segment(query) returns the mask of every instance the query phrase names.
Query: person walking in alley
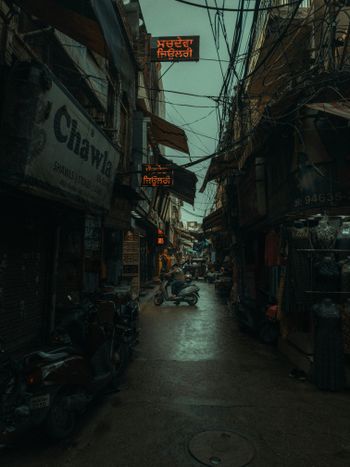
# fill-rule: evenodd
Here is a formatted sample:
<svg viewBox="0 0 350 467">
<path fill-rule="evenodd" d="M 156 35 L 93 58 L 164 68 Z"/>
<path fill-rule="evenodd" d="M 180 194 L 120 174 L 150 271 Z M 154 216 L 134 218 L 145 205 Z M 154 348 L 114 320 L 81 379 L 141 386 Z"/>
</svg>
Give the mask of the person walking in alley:
<svg viewBox="0 0 350 467">
<path fill-rule="evenodd" d="M 168 254 L 168 250 L 166 248 L 161 255 L 160 258 L 160 273 L 162 273 L 163 274 L 168 272 L 170 268 L 170 258 Z"/>
</svg>

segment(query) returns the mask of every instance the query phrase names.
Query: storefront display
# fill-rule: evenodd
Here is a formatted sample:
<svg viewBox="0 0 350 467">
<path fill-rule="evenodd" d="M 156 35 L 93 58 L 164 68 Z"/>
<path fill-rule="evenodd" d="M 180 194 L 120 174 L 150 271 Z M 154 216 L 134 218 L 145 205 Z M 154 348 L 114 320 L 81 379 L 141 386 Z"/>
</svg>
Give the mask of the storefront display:
<svg viewBox="0 0 350 467">
<path fill-rule="evenodd" d="M 288 340 L 288 334 L 292 332 L 306 332 L 305 336 L 309 336 L 310 343 L 314 342 L 314 367 L 313 372 L 315 384 L 321 389 L 328 390 L 341 390 L 344 386 L 344 353 L 350 353 L 350 247 L 348 250 L 348 222 L 345 217 L 318 215 L 306 220 L 295 221 L 292 227 L 287 228 L 288 234 L 287 246 L 286 250 L 288 254 L 286 280 L 284 288 L 284 295 L 280 305 L 280 311 L 281 330 L 284 338 Z M 302 321 L 298 316 L 302 310 Z"/>
<path fill-rule="evenodd" d="M 317 226 L 312 229 L 311 237 L 312 239 L 313 248 L 318 249 L 329 249 L 334 248 L 337 236 L 337 229 L 328 222 L 328 217 L 324 216 L 319 222 Z"/>
</svg>

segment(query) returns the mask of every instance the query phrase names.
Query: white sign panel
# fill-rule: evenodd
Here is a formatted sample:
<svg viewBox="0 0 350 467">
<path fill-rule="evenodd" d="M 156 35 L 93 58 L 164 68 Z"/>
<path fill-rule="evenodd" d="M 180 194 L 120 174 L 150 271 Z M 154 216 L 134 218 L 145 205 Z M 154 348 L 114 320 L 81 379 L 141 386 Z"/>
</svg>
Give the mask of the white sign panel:
<svg viewBox="0 0 350 467">
<path fill-rule="evenodd" d="M 37 108 L 30 154 L 26 164 L 25 176 L 41 182 L 46 186 L 57 188 L 65 194 L 96 206 L 109 209 L 111 200 L 114 180 L 120 156 L 117 150 L 97 126 L 79 107 L 60 86 L 54 80 L 50 89 L 41 95 Z"/>
</svg>

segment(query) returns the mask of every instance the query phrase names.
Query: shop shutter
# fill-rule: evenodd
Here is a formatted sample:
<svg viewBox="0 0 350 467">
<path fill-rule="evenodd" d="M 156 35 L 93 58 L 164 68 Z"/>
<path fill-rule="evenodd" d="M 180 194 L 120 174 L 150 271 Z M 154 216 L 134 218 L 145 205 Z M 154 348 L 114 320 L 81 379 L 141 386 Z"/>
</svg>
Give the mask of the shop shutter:
<svg viewBox="0 0 350 467">
<path fill-rule="evenodd" d="M 24 226 L 18 222 L 14 222 L 9 219 L 3 223 L 0 234 L 0 337 L 4 340 L 8 350 L 18 350 L 39 343 L 43 338 L 47 325 L 47 319 L 45 315 L 47 286 L 47 237 L 40 226 Z"/>
</svg>

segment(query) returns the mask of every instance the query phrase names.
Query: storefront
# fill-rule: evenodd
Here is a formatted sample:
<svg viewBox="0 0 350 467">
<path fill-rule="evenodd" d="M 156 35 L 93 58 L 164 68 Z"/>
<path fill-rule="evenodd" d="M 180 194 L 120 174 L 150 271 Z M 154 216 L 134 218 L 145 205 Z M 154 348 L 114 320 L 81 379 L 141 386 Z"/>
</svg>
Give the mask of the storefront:
<svg viewBox="0 0 350 467">
<path fill-rule="evenodd" d="M 102 227 L 104 212 L 109 211 L 115 175 L 119 159 L 119 153 L 108 139 L 68 92 L 45 66 L 18 62 L 10 71 L 6 88 L 1 125 L 1 157 L 0 161 L 1 199 L 3 210 L 8 213 L 8 221 L 2 229 L 0 248 L 2 252 L 0 331 L 6 335 L 6 340 L 15 342 L 18 347 L 41 340 L 54 325 L 56 303 L 63 302 L 68 293 L 78 297 L 82 290 L 91 290 L 98 285 L 101 267 Z M 22 290 L 27 290 L 28 299 L 18 301 Z M 12 287 L 18 279 L 18 290 Z"/>
<path fill-rule="evenodd" d="M 261 177 L 256 177 L 253 191 L 249 182 L 252 171 L 257 175 L 257 164 L 261 159 L 255 158 L 255 162 L 248 162 L 246 173 L 238 182 L 238 195 L 240 203 L 240 212 L 236 255 L 239 272 L 237 301 L 246 306 L 246 315 L 252 315 L 253 308 L 256 327 L 262 322 L 268 309 L 275 306 L 280 326 L 280 348 L 286 353 L 296 366 L 312 377 L 316 384 L 323 389 L 340 389 L 344 384 L 344 376 L 341 369 L 344 356 L 349 354 L 349 320 L 348 301 L 350 294 L 348 279 L 350 248 L 350 161 L 347 149 L 348 128 L 344 119 L 310 110 L 303 113 L 303 124 L 300 135 L 285 129 L 269 143 L 269 152 L 263 153 L 265 168 Z M 328 332 L 321 319 L 328 314 Z M 266 182 L 261 184 L 259 196 L 259 179 Z"/>
</svg>

